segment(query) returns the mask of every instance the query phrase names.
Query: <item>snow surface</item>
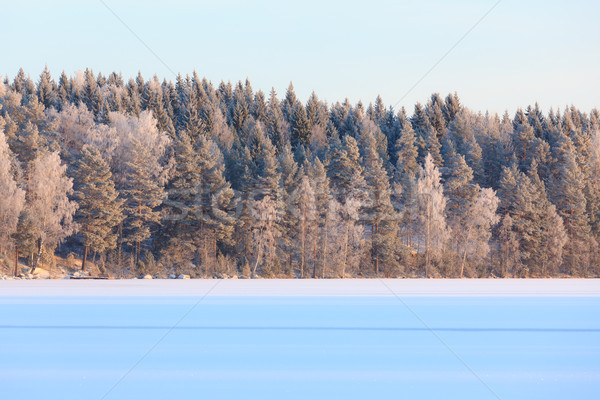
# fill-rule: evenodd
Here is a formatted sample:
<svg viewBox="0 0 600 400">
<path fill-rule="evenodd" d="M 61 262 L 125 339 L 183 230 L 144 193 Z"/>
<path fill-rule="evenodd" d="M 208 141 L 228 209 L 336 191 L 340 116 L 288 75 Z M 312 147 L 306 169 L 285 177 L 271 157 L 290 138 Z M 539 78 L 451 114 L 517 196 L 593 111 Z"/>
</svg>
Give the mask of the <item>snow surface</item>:
<svg viewBox="0 0 600 400">
<path fill-rule="evenodd" d="M 0 399 L 21 399 L 347 399 L 597 399 L 600 392 L 600 282 L 596 280 L 293 280 L 283 281 L 261 280 L 161 280 L 85 281 L 65 280 L 57 281 L 0 281 Z"/>
<path fill-rule="evenodd" d="M 345 279 L 289 280 L 269 279 L 248 280 L 242 279 L 218 280 L 150 280 L 135 279 L 113 280 L 64 280 L 34 280 L 0 281 L 0 296 L 67 296 L 71 297 L 108 296 L 151 296 L 155 297 L 174 296 L 198 296 L 209 292 L 210 296 L 371 296 L 404 297 L 423 296 L 427 297 L 482 296 L 595 296 L 600 296 L 600 279 Z"/>
</svg>

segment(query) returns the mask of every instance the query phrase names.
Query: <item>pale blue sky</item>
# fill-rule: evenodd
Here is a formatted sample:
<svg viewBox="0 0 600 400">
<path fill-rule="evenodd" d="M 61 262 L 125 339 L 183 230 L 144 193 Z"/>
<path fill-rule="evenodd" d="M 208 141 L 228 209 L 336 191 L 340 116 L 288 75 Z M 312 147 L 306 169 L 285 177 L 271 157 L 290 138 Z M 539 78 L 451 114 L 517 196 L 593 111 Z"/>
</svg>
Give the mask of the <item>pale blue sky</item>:
<svg viewBox="0 0 600 400">
<path fill-rule="evenodd" d="M 174 72 L 190 73 L 194 70 L 214 82 L 250 79 L 254 88 L 268 92 L 273 85 L 281 98 L 291 80 L 300 99 L 306 100 L 312 90 L 330 103 L 348 97 L 353 103 L 359 100 L 369 104 L 379 92 L 388 106 L 397 103 L 407 90 L 490 9 L 496 0 L 353 1 L 261 1 L 219 0 L 198 1 L 182 0 L 158 1 L 104 0 Z M 400 103 L 411 110 L 416 101 L 425 102 L 433 92 L 446 93 L 457 91 L 463 103 L 473 109 L 503 112 L 538 101 L 544 109 L 574 104 L 585 111 L 600 105 L 600 1 L 504 0 Z M 13 78 L 20 66 L 36 80 L 46 62 L 56 80 L 63 69 L 69 74 L 89 66 L 97 72 L 121 71 L 126 79 L 140 70 L 146 79 L 153 75 L 173 79 L 172 73 L 130 33 L 98 0 L 14 1 L 2 5 L 0 74 Z"/>
</svg>

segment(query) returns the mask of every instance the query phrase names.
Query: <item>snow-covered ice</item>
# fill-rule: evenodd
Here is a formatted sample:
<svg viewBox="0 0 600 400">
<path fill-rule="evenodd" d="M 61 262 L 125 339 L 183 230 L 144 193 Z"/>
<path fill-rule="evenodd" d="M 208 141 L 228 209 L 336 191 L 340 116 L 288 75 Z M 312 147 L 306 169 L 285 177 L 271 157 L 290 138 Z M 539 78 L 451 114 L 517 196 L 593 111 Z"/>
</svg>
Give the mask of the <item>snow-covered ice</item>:
<svg viewBox="0 0 600 400">
<path fill-rule="evenodd" d="M 600 280 L 213 280 L 33 281 L 0 281 L 0 398 L 13 399 L 165 399 L 207 398 L 212 399 L 334 399 L 394 398 L 421 399 L 595 399 L 600 391 Z"/>
</svg>

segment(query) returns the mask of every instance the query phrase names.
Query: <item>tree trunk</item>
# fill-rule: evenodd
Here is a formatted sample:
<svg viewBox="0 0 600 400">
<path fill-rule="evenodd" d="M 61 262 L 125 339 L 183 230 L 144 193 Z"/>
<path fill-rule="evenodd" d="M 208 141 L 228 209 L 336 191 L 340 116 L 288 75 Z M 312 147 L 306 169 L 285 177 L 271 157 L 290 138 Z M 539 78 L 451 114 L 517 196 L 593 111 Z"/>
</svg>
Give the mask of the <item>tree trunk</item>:
<svg viewBox="0 0 600 400">
<path fill-rule="evenodd" d="M 18 246 L 15 245 L 15 255 L 14 272 L 14 273 L 15 278 L 18 274 L 18 263 L 19 255 Z"/>
<path fill-rule="evenodd" d="M 38 254 L 34 263 L 33 264 L 32 268 L 30 273 L 33 274 L 35 271 L 40 260 L 42 255 L 43 240 L 44 239 L 40 238 L 38 240 Z"/>
<path fill-rule="evenodd" d="M 137 268 L 139 262 L 140 252 L 140 241 L 136 241 L 135 250 L 135 268 Z"/>
<path fill-rule="evenodd" d="M 328 241 L 327 243 L 328 237 L 328 218 L 326 216 L 325 222 L 324 233 L 323 254 L 322 273 L 322 277 L 324 280 L 325 276 L 325 271 L 327 260 L 327 253 Z"/>
<path fill-rule="evenodd" d="M 378 250 L 376 245 L 375 242 L 376 235 L 378 234 L 378 224 L 376 223 L 374 227 L 374 231 L 372 235 L 372 247 L 375 257 L 375 268 L 376 276 L 379 277 L 379 263 Z"/>
<path fill-rule="evenodd" d="M 427 222 L 426 245 L 426 257 L 425 274 L 425 278 L 428 278 L 429 265 L 430 261 L 430 250 L 431 220 L 432 216 L 431 215 L 432 212 L 431 207 L 432 207 L 431 203 L 431 199 L 428 199 L 427 212 Z"/>
<path fill-rule="evenodd" d="M 314 248 L 313 269 L 313 278 L 316 278 L 317 257 L 317 253 L 318 233 L 318 219 L 316 215 L 315 214 L 314 235 L 313 233 L 314 241 Z"/>
<path fill-rule="evenodd" d="M 305 252 L 306 253 L 305 249 L 306 245 L 306 217 L 304 214 L 304 219 L 302 227 L 301 249 L 302 253 L 301 258 L 301 278 L 304 278 L 305 256 Z"/>
<path fill-rule="evenodd" d="M 85 272 L 86 261 L 87 259 L 88 250 L 88 246 L 84 246 L 84 253 L 82 262 L 82 266 L 81 271 L 84 272 Z"/>
<path fill-rule="evenodd" d="M 344 255 L 343 260 L 344 258 L 343 266 L 342 277 L 344 277 L 347 266 L 347 260 L 348 246 L 349 236 L 348 238 L 349 232 L 349 221 L 347 221 L 346 228 L 345 238 L 344 247 Z"/>
</svg>

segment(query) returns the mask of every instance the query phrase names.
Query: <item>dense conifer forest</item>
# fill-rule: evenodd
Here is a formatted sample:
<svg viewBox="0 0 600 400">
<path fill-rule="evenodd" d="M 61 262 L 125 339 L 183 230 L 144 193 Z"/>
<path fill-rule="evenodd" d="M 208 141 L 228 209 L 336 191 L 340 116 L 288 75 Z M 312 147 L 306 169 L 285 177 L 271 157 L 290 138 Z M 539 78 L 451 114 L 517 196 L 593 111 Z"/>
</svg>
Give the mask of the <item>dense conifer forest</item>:
<svg viewBox="0 0 600 400">
<path fill-rule="evenodd" d="M 91 70 L 53 78 L 47 68 L 34 81 L 21 70 L 13 79 L 0 80 L 0 243 L 5 271 L 19 273 L 15 258 L 33 268 L 51 262 L 54 254 L 73 254 L 104 272 L 120 277 L 149 274 L 159 277 L 168 275 L 313 278 L 365 277 L 598 277 L 600 268 L 600 113 L 597 108 L 587 114 L 570 105 L 560 110 L 540 110 L 536 104 L 503 116 L 473 112 L 455 94 L 431 96 L 409 110 L 387 107 L 379 96 L 370 104 L 324 103 L 314 92 L 305 103 L 298 99 L 291 84 L 285 93 L 254 91 L 249 81 L 214 85 L 196 74 L 177 77 L 174 82 L 139 76 L 126 82 L 120 74 L 98 75 Z"/>
</svg>

